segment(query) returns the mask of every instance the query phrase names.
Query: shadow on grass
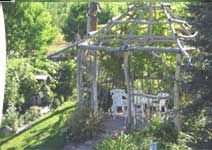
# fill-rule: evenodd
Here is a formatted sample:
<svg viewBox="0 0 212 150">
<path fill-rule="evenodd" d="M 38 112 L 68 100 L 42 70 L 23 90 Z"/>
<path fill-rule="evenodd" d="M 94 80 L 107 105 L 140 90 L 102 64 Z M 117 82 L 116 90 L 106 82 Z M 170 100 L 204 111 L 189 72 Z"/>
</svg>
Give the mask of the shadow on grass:
<svg viewBox="0 0 212 150">
<path fill-rule="evenodd" d="M 74 106 L 65 107 L 64 109 L 60 110 L 58 110 L 52 113 L 51 115 L 47 116 L 40 120 L 32 124 L 30 128 L 24 131 L 17 134 L 13 135 L 5 140 L 4 139 L 1 143 L 0 141 L 0 145 L 2 145 L 8 142 L 18 136 L 24 133 L 37 125 L 47 120 L 56 115 L 61 114 L 60 117 L 60 118 L 58 122 L 61 122 L 62 118 L 63 119 L 62 115 L 64 114 L 62 113 L 70 109 L 75 107 L 77 105 L 72 105 Z M 51 127 L 50 125 L 48 129 L 46 128 L 43 129 L 38 132 L 43 133 L 52 128 L 55 129 L 51 131 L 50 134 L 55 135 L 56 132 L 55 132 L 58 127 L 62 126 L 60 125 L 59 125 L 56 123 L 55 125 Z M 37 137 L 33 137 L 33 139 L 35 138 Z M 54 128 L 55 126 L 56 128 Z M 29 138 L 28 140 L 30 140 Z M 37 140 L 39 140 L 38 138 Z"/>
<path fill-rule="evenodd" d="M 26 150 L 58 150 L 62 148 L 63 148 L 64 143 L 64 139 L 61 134 L 60 132 L 62 127 L 63 127 L 63 122 L 65 118 L 64 117 L 62 113 L 59 117 L 59 120 L 52 126 L 51 126 L 44 128 L 38 133 L 34 136 L 28 139 L 29 142 L 33 140 L 36 141 L 41 141 L 41 143 L 37 144 L 30 144 L 23 149 Z M 47 132 L 48 129 L 49 136 L 45 137 L 43 137 L 43 132 Z"/>
</svg>

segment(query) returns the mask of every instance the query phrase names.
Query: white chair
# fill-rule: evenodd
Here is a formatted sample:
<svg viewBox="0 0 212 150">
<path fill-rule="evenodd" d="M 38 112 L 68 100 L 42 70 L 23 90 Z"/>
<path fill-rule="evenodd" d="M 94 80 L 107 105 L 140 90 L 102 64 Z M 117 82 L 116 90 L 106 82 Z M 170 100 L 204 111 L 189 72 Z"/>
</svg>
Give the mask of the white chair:
<svg viewBox="0 0 212 150">
<path fill-rule="evenodd" d="M 112 95 L 116 93 L 120 93 L 124 94 L 125 93 L 124 90 L 120 89 L 112 89 L 110 92 L 111 96 Z"/>
<path fill-rule="evenodd" d="M 139 105 L 141 103 L 142 97 L 142 96 L 138 94 L 142 94 L 144 92 L 141 90 L 133 90 L 132 93 L 133 96 L 134 94 L 134 103 Z"/>
<path fill-rule="evenodd" d="M 159 111 L 161 111 L 162 113 L 162 111 L 166 112 L 167 110 L 167 108 L 166 103 L 169 97 L 169 94 L 167 93 L 158 93 L 158 95 L 156 96 L 163 98 L 159 100 Z"/>
<path fill-rule="evenodd" d="M 110 91 L 110 93 L 112 96 L 113 102 L 112 107 L 113 113 L 113 117 L 115 120 L 117 113 L 117 109 L 118 107 L 122 107 L 122 110 L 125 117 L 126 119 L 127 109 L 127 100 L 128 96 L 127 95 L 124 91 L 125 90 L 118 89 L 114 89 Z"/>
</svg>

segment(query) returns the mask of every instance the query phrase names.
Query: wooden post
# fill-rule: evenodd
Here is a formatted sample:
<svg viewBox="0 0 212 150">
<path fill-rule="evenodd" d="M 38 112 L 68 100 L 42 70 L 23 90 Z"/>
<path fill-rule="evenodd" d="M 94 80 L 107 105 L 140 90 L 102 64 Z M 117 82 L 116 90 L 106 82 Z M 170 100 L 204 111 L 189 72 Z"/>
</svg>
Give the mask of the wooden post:
<svg viewBox="0 0 212 150">
<path fill-rule="evenodd" d="M 92 87 L 93 91 L 93 101 L 94 109 L 95 113 L 98 109 L 98 105 L 97 92 L 97 51 L 94 51 L 94 55 L 93 66 L 92 71 L 93 69 L 93 89 Z"/>
<path fill-rule="evenodd" d="M 97 91 L 97 48 L 93 53 L 93 61 L 91 69 L 92 77 L 92 81 L 91 96 L 91 100 L 93 107 L 94 112 L 96 112 L 98 110 L 98 106 Z M 87 24 L 87 34 L 92 31 L 96 31 L 97 29 L 97 24 L 98 22 L 96 14 L 99 9 L 99 3 L 93 2 L 89 3 L 88 17 Z"/>
<path fill-rule="evenodd" d="M 131 99 L 132 105 L 131 103 L 132 107 L 133 111 L 132 109 L 133 123 L 134 127 L 136 127 L 137 120 L 135 119 L 137 118 L 136 115 L 136 113 L 135 100 L 134 96 L 135 98 L 134 87 L 135 73 L 134 75 L 135 69 L 133 64 L 132 68 L 132 72 L 131 81 L 130 80 L 131 86 L 130 85 L 131 89 Z M 134 63 L 133 61 L 132 63 Z"/>
<path fill-rule="evenodd" d="M 154 11 L 153 6 L 153 2 L 150 1 L 149 10 L 149 21 L 150 23 L 153 22 L 153 17 Z M 148 24 L 148 35 L 151 40 L 152 38 L 152 24 Z"/>
<path fill-rule="evenodd" d="M 128 128 L 131 129 L 132 120 L 131 109 L 132 108 L 131 103 L 131 99 L 130 84 L 129 73 L 128 58 L 128 52 L 124 52 L 124 71 L 126 83 L 128 98 L 128 109 L 127 107 L 128 111 Z"/>
<path fill-rule="evenodd" d="M 174 88 L 174 108 L 177 110 L 179 110 L 179 88 L 178 83 L 180 76 L 180 67 L 181 55 L 179 52 L 176 56 L 176 68 L 175 73 Z M 175 117 L 174 121 L 176 129 L 179 131 L 181 127 L 180 125 L 180 121 L 178 113 Z"/>
<path fill-rule="evenodd" d="M 80 49 L 78 49 L 77 52 L 77 99 L 80 101 L 82 101 L 82 69 L 81 71 L 82 67 L 81 69 L 82 63 L 82 57 L 81 59 L 82 54 L 82 50 Z"/>
<path fill-rule="evenodd" d="M 0 37 L 0 42 L 1 40 L 0 49 L 0 126 L 1 124 L 3 113 L 3 108 L 4 94 L 5 82 L 6 66 L 6 41 L 5 28 L 3 12 L 2 3 L 0 3 L 0 34 L 1 32 Z"/>
<path fill-rule="evenodd" d="M 82 51 L 77 45 L 77 98 L 81 103 L 82 101 L 82 94 L 83 96 L 82 87 Z M 81 39 L 79 34 L 77 34 L 76 37 L 76 42 L 78 43 Z"/>
<path fill-rule="evenodd" d="M 179 90 L 178 83 L 180 76 L 180 68 L 181 54 L 179 53 L 177 53 L 176 58 L 176 68 L 175 73 L 174 90 L 174 109 L 179 110 Z M 168 12 L 165 7 L 162 7 L 165 14 L 167 18 L 167 21 L 171 29 L 173 36 L 174 37 L 175 37 L 177 45 L 181 51 L 179 51 L 187 57 L 189 57 L 189 56 L 185 50 L 185 49 L 182 45 L 178 37 L 177 38 L 177 34 L 173 24 L 172 21 L 170 14 Z M 180 119 L 178 113 L 176 114 L 178 115 L 176 115 L 174 120 L 175 126 L 178 131 L 180 131 Z"/>
</svg>

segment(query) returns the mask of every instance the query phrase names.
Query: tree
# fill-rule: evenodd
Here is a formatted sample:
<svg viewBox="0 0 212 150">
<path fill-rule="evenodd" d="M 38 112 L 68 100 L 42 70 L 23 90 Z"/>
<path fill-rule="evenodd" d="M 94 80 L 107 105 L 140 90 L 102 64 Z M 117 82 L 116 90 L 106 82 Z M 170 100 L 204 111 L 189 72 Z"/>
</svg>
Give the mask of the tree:
<svg viewBox="0 0 212 150">
<path fill-rule="evenodd" d="M 86 21 L 87 21 L 86 17 L 88 6 L 88 4 L 86 3 L 81 3 L 77 4 L 73 4 L 70 8 L 69 15 L 65 21 L 64 28 L 63 26 L 62 30 L 64 34 L 64 37 L 66 41 L 71 41 L 75 39 L 76 33 L 78 33 L 82 36 L 84 36 L 86 33 Z"/>
<path fill-rule="evenodd" d="M 64 26 L 62 28 L 64 35 L 66 41 L 70 41 L 75 40 L 76 33 L 79 33 L 81 36 L 82 38 L 85 34 L 86 36 L 86 25 L 87 19 L 88 3 L 82 3 L 82 2 L 80 3 L 71 5 L 70 8 L 68 16 L 64 22 Z M 104 24 L 115 15 L 119 14 L 120 9 L 124 8 L 126 7 L 126 3 L 122 3 L 118 2 L 120 3 L 109 3 L 111 4 L 105 3 L 100 3 L 101 10 L 102 11 L 97 14 L 99 22 L 99 24 Z"/>
<path fill-rule="evenodd" d="M 189 93 L 192 101 L 185 107 L 184 112 L 184 116 L 187 121 L 189 131 L 195 133 L 195 134 L 199 141 L 206 140 L 212 138 L 211 131 L 212 124 L 211 120 L 212 106 L 212 99 L 211 101 L 212 93 L 212 85 L 211 87 L 212 79 L 212 41 L 211 43 L 212 35 L 212 3 L 200 3 L 195 5 L 189 4 L 189 10 L 191 14 L 190 18 L 194 29 L 198 31 L 199 33 L 195 41 L 190 43 L 197 47 L 200 51 L 199 55 L 193 58 L 193 66 L 185 70 L 190 72 L 187 75 L 187 77 L 190 77 L 190 81 L 186 82 L 186 85 L 183 86 Z M 205 119 L 208 120 L 205 122 L 201 122 Z"/>
<path fill-rule="evenodd" d="M 45 8 L 42 3 L 36 3 L 19 2 L 15 3 L 5 3 L 4 6 L 5 19 L 7 42 L 8 47 L 6 52 L 10 55 L 17 56 L 30 56 L 39 52 L 49 43 L 52 42 L 55 37 L 55 29 L 52 24 L 52 17 L 49 13 Z"/>
<path fill-rule="evenodd" d="M 1 77 L 0 80 L 0 123 L 1 125 L 3 111 L 3 107 L 4 93 L 5 80 L 6 64 L 6 47 L 5 30 L 4 19 L 2 5 L 0 2 L 0 34 L 1 32 L 0 37 L 0 42 L 1 40 L 0 49 L 0 77 Z"/>
</svg>

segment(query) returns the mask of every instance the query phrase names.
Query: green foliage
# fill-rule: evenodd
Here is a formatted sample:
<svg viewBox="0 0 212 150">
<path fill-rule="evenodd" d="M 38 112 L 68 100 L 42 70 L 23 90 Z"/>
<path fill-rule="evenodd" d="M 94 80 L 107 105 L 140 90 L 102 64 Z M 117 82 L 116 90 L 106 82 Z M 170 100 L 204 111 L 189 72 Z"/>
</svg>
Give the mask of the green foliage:
<svg viewBox="0 0 212 150">
<path fill-rule="evenodd" d="M 5 95 L 4 106 L 5 111 L 8 107 L 8 103 L 13 103 L 17 107 L 19 111 L 24 111 L 30 107 L 32 103 L 33 96 L 38 96 L 41 91 L 42 93 L 42 105 L 50 105 L 55 108 L 63 102 L 65 96 L 66 100 L 71 94 L 75 86 L 75 68 L 76 66 L 74 61 L 69 61 L 62 63 L 55 63 L 50 61 L 43 57 L 39 58 L 28 58 L 30 59 L 25 58 L 13 59 L 12 58 L 7 60 L 7 67 Z M 40 74 L 45 74 L 50 75 L 50 81 L 46 81 L 46 83 L 42 83 L 45 81 L 40 81 L 36 80 L 36 75 Z"/>
<path fill-rule="evenodd" d="M 116 149 L 114 150 L 122 149 L 137 150 L 142 149 L 146 150 L 149 149 L 150 140 L 152 140 L 158 143 L 158 148 L 160 149 L 167 150 L 171 150 L 177 148 L 182 150 L 186 150 L 188 148 L 185 143 L 185 141 L 183 144 L 183 139 L 185 139 L 185 136 L 179 136 L 182 138 L 180 143 L 179 141 L 178 143 L 178 134 L 174 127 L 173 123 L 171 121 L 163 122 L 162 122 L 160 117 L 154 117 L 149 123 L 149 125 L 143 129 L 140 130 L 129 134 L 130 135 L 124 135 L 124 134 L 118 137 L 118 139 L 113 139 L 110 137 L 108 137 L 101 142 L 101 143 L 97 145 L 97 149 L 99 150 Z"/>
<path fill-rule="evenodd" d="M 73 141 L 76 141 L 85 140 L 94 136 L 100 131 L 102 130 L 102 125 L 103 113 L 102 111 L 94 112 L 90 107 L 88 104 L 81 104 L 83 105 L 79 105 L 70 117 L 70 120 L 68 120 L 66 127 L 64 130 L 64 133 L 66 137 L 66 139 Z"/>
<path fill-rule="evenodd" d="M 52 26 L 52 17 L 49 13 L 49 12 L 45 10 L 44 6 L 40 3 L 29 3 L 25 2 L 23 3 L 19 2 L 15 3 L 5 3 L 3 7 L 4 9 L 5 18 L 5 22 L 7 41 L 7 48 L 8 54 L 15 56 L 29 56 L 43 52 L 41 51 L 48 43 L 52 42 L 55 36 L 56 29 Z"/>
<path fill-rule="evenodd" d="M 66 41 L 71 41 L 75 39 L 76 33 L 78 33 L 82 36 L 84 36 L 86 33 L 86 21 L 87 23 L 86 15 L 88 7 L 88 4 L 86 3 L 77 3 L 79 4 L 75 4 L 71 5 L 69 13 L 69 15 L 65 21 L 64 28 L 63 26 L 62 30 L 64 34 L 64 37 Z"/>
<path fill-rule="evenodd" d="M 15 106 L 11 103 L 9 106 L 9 107 L 6 111 L 5 115 L 3 117 L 2 125 L 1 127 L 9 126 L 10 127 L 14 130 L 12 131 L 17 131 L 15 130 L 19 127 L 20 123 L 19 116 L 19 112 L 17 111 Z"/>
<path fill-rule="evenodd" d="M 97 145 L 96 149 L 99 150 L 138 150 L 138 148 L 135 144 L 133 140 L 135 140 L 131 137 L 133 136 L 122 134 L 117 138 L 119 139 L 113 139 L 109 137 L 106 137 L 101 143 Z"/>
<path fill-rule="evenodd" d="M 6 81 L 5 94 L 5 98 L 4 102 L 6 107 L 9 103 L 12 103 L 19 107 L 26 101 L 31 99 L 31 96 L 38 93 L 39 86 L 35 78 L 35 68 L 31 65 L 29 60 L 25 59 L 22 59 L 18 58 L 20 59 L 9 59 L 7 62 L 7 68 Z"/>
<path fill-rule="evenodd" d="M 184 126 L 183 131 L 191 135 L 195 138 L 195 142 L 191 142 L 194 143 L 200 144 L 203 142 L 211 141 L 212 139 L 211 128 L 212 124 L 211 113 L 212 103 L 211 99 L 212 93 L 212 88 L 211 84 L 212 80 L 212 73 L 211 69 L 212 63 L 212 46 L 211 42 L 212 34 L 211 30 L 212 30 L 212 3 L 200 3 L 196 4 L 189 4 L 188 7 L 190 12 L 190 16 L 188 16 L 193 27 L 193 30 L 198 31 L 198 34 L 195 40 L 189 42 L 192 46 L 196 46 L 199 51 L 197 51 L 195 57 L 193 57 L 193 66 L 184 69 L 185 73 L 185 77 L 187 77 L 186 83 L 182 85 L 183 89 L 187 92 L 188 95 L 186 100 L 188 104 L 184 106 L 183 111 Z M 204 146 L 205 144 L 201 144 Z M 207 149 L 207 147 L 204 148 Z"/>
<path fill-rule="evenodd" d="M 64 32 L 64 37 L 66 41 L 70 41 L 75 40 L 76 36 L 76 33 L 79 33 L 82 37 L 87 34 L 86 33 L 87 14 L 88 8 L 88 3 L 81 2 L 79 3 L 73 3 L 70 7 L 69 13 L 67 18 L 66 18 L 64 22 L 64 26 L 62 28 L 63 34 Z M 123 3 L 111 3 L 113 4 L 105 3 L 100 3 L 101 10 L 102 11 L 97 14 L 99 24 L 103 24 L 107 23 L 107 21 L 119 13 L 121 8 L 125 8 L 127 4 Z"/>
<path fill-rule="evenodd" d="M 41 110 L 41 107 L 35 106 L 30 107 L 27 111 L 26 111 L 24 115 L 23 114 L 25 124 L 26 124 L 37 119 L 41 116 L 41 112 L 40 114 Z"/>
<path fill-rule="evenodd" d="M 161 121 L 161 118 L 159 117 L 153 117 L 148 126 L 149 127 L 144 128 L 139 134 L 150 139 L 157 141 L 158 143 L 159 148 L 166 150 L 165 149 L 169 150 L 169 147 L 167 147 L 167 144 L 176 143 L 177 141 L 178 136 L 177 132 L 174 127 L 174 123 L 172 121 L 168 120 L 164 121 L 166 122 Z"/>
<path fill-rule="evenodd" d="M 48 3 L 43 3 L 43 4 L 47 9 L 51 15 L 52 17 L 53 15 L 54 19 L 52 19 L 52 24 L 56 26 L 60 31 L 64 25 L 65 21 L 69 14 L 70 6 L 74 4 L 70 2 L 69 3 L 65 2 L 46 2 Z"/>
<path fill-rule="evenodd" d="M 58 71 L 57 78 L 58 83 L 55 91 L 60 95 L 64 96 L 65 98 L 66 99 L 73 94 L 72 93 L 72 92 L 76 84 L 75 82 L 76 76 L 76 71 L 75 73 L 76 65 L 75 61 L 71 60 L 72 61 L 67 61 L 60 63 L 60 67 Z"/>
</svg>

